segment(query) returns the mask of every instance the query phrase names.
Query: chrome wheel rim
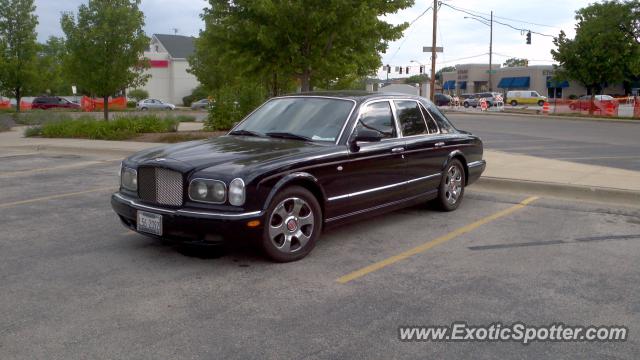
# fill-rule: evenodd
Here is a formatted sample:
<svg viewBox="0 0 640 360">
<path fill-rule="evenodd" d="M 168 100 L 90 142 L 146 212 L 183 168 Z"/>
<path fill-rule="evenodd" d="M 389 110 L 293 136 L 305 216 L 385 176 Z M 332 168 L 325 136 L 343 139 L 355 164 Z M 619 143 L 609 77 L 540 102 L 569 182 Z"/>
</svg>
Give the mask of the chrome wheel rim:
<svg viewBox="0 0 640 360">
<path fill-rule="evenodd" d="M 315 218 L 312 210 L 309 204 L 303 199 L 296 197 L 291 197 L 280 202 L 274 209 L 270 217 L 268 230 L 270 240 L 275 247 L 280 251 L 286 253 L 294 253 L 303 248 L 308 242 L 313 234 L 314 222 Z"/>
<path fill-rule="evenodd" d="M 445 184 L 445 195 L 446 201 L 450 204 L 455 204 L 458 200 L 461 194 L 463 186 L 462 185 L 462 172 L 459 167 L 455 165 L 451 165 L 448 169 L 446 173 Z"/>
</svg>

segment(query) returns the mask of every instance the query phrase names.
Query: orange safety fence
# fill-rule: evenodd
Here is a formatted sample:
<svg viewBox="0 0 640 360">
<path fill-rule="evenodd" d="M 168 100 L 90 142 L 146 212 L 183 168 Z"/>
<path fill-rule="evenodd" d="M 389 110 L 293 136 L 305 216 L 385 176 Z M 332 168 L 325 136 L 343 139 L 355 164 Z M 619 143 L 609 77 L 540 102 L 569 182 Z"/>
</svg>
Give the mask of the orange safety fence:
<svg viewBox="0 0 640 360">
<path fill-rule="evenodd" d="M 0 109 L 11 109 L 11 105 L 10 100 L 0 100 Z"/>
<path fill-rule="evenodd" d="M 103 110 L 104 108 L 104 103 L 103 99 L 93 99 L 86 96 L 83 96 L 80 102 L 82 111 L 88 112 L 92 111 Z M 110 110 L 125 110 L 126 108 L 127 102 L 125 97 L 119 97 L 115 98 L 109 98 L 108 105 Z"/>
<path fill-rule="evenodd" d="M 584 100 L 554 99 L 550 99 L 549 104 L 552 106 L 551 113 L 566 113 L 587 114 L 591 114 L 603 116 L 618 116 L 620 104 L 617 100 Z"/>
</svg>

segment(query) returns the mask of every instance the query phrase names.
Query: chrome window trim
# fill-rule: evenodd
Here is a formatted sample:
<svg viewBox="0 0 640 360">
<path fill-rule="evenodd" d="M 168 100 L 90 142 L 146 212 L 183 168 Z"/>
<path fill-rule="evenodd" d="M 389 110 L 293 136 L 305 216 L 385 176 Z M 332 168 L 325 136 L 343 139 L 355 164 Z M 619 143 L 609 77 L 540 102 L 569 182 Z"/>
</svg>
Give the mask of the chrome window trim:
<svg viewBox="0 0 640 360">
<path fill-rule="evenodd" d="M 228 191 L 226 183 L 223 181 L 215 179 L 203 178 L 194 178 L 190 180 L 187 190 L 188 196 L 188 198 L 192 201 L 201 203 L 212 204 L 222 204 L 226 203 L 228 197 L 227 195 L 227 191 Z M 195 180 L 202 180 L 216 182 L 222 183 L 224 187 L 225 191 L 225 193 L 223 201 L 219 202 L 214 202 L 199 200 L 194 199 L 190 196 L 190 192 L 191 186 L 193 181 L 197 181 Z"/>
<path fill-rule="evenodd" d="M 330 96 L 311 95 L 307 96 L 301 95 L 291 95 L 289 96 L 279 96 L 271 98 L 266 101 L 251 112 L 247 115 L 230 130 L 227 135 L 235 130 L 239 126 L 243 123 L 252 115 L 257 111 L 268 103 L 274 100 L 280 99 L 295 98 L 311 98 L 332 99 L 336 100 L 349 101 L 353 103 L 353 105 L 348 115 L 344 121 L 341 130 L 337 136 L 334 142 L 337 146 L 344 132 L 345 128 L 349 121 L 357 105 L 357 100 L 342 97 Z"/>
<path fill-rule="evenodd" d="M 142 209 L 165 214 L 176 215 L 180 215 L 191 214 L 214 218 L 239 218 L 252 217 L 262 215 L 263 211 L 255 211 L 239 213 L 223 213 L 219 212 L 197 211 L 183 209 L 173 210 L 166 209 L 145 205 L 124 196 L 119 193 L 114 193 L 113 196 L 137 209 Z"/>
<path fill-rule="evenodd" d="M 436 173 L 438 174 L 434 174 L 422 177 L 411 179 L 407 181 L 391 184 L 383 186 L 346 194 L 336 196 L 328 198 L 327 200 L 331 201 L 358 196 L 369 193 L 379 191 L 410 184 L 416 182 L 431 179 L 443 175 L 440 173 Z"/>
<path fill-rule="evenodd" d="M 420 102 L 418 102 L 419 105 L 424 112 L 426 112 L 433 122 L 434 123 L 437 130 L 437 132 L 432 134 L 431 133 L 428 135 L 440 135 L 441 133 L 440 129 L 437 122 L 433 117 L 433 116 L 426 106 L 425 106 Z M 425 125 L 427 125 L 427 129 L 428 128 L 428 124 Z M 425 124 L 426 122 L 426 119 L 423 120 L 425 120 Z M 423 119 L 424 117 L 424 115 L 423 114 Z"/>
<path fill-rule="evenodd" d="M 421 116 L 425 125 L 425 130 L 426 128 L 427 133 L 405 136 L 402 130 L 402 125 L 401 127 L 399 116 L 398 118 L 396 114 L 396 117 L 399 129 L 401 134 L 400 138 L 411 138 L 421 136 L 436 135 L 437 133 L 432 134 L 428 132 L 429 128 L 425 118 L 424 117 L 424 113 L 423 115 L 421 110 Z M 414 100 L 393 99 L 392 101 L 394 106 L 394 111 L 397 113 L 397 109 L 395 109 L 396 105 L 397 106 L 396 102 L 401 101 L 410 101 L 414 102 L 420 109 L 421 104 L 418 100 Z"/>
</svg>

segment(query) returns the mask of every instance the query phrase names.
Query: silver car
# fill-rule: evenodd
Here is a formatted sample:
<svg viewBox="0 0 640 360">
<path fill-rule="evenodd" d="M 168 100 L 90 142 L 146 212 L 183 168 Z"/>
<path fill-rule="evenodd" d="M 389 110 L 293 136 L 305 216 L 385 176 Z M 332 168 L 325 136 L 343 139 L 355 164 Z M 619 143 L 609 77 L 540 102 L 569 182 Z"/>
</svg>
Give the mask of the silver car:
<svg viewBox="0 0 640 360">
<path fill-rule="evenodd" d="M 191 104 L 191 109 L 193 110 L 204 109 L 208 109 L 210 104 L 210 103 L 209 99 L 203 99 L 196 101 Z"/>
<path fill-rule="evenodd" d="M 144 111 L 149 110 L 175 110 L 175 104 L 166 103 L 156 99 L 144 99 L 137 103 L 136 109 Z"/>
</svg>

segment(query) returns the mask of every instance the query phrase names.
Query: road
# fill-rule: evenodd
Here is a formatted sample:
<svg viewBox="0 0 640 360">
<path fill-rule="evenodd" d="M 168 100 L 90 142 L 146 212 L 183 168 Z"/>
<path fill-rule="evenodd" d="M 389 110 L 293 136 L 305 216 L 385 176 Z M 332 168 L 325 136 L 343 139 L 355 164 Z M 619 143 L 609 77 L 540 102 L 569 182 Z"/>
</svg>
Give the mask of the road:
<svg viewBox="0 0 640 360">
<path fill-rule="evenodd" d="M 120 225 L 109 204 L 109 194 L 116 186 L 118 161 L 77 155 L 16 154 L 0 158 L 0 278 L 0 359 L 219 358 L 223 359 L 450 358 L 462 359 L 531 358 L 635 358 L 640 351 L 640 270 L 640 210 L 540 198 L 526 205 L 517 205 L 529 196 L 468 191 L 464 202 L 456 212 L 446 214 L 421 205 L 326 232 L 310 256 L 296 263 L 276 264 L 268 261 L 245 239 L 236 239 L 227 249 L 207 250 L 173 246 L 130 232 Z M 448 325 L 455 321 L 481 324 L 522 322 L 535 326 L 559 322 L 575 325 L 628 325 L 630 340 L 622 343 L 492 343 L 402 342 L 397 339 L 399 325 Z M 411 255 L 372 270 L 366 267 L 415 248 Z M 361 269 L 360 276 L 339 283 Z"/>
<path fill-rule="evenodd" d="M 517 115 L 495 115 L 450 113 L 446 115 L 458 128 L 470 131 L 481 136 L 487 149 L 497 150 L 554 159 L 640 171 L 640 124 L 629 124 L 617 122 L 559 119 Z"/>
</svg>

